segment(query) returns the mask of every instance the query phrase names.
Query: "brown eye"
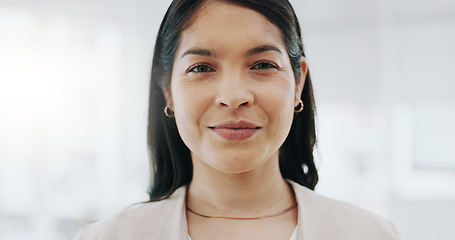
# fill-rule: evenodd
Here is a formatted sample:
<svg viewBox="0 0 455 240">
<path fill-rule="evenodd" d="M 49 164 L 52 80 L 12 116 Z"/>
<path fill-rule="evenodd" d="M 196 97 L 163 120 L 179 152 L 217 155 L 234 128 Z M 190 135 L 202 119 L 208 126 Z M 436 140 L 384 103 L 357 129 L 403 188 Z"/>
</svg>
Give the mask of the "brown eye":
<svg viewBox="0 0 455 240">
<path fill-rule="evenodd" d="M 192 67 L 188 70 L 188 73 L 193 72 L 197 73 L 214 72 L 215 70 L 209 66 L 204 64 L 198 64 L 200 65 L 196 65 Z"/>
<path fill-rule="evenodd" d="M 263 62 L 260 62 L 254 65 L 251 69 L 277 69 L 278 67 L 278 66 L 270 62 L 265 61 L 261 61 Z"/>
</svg>

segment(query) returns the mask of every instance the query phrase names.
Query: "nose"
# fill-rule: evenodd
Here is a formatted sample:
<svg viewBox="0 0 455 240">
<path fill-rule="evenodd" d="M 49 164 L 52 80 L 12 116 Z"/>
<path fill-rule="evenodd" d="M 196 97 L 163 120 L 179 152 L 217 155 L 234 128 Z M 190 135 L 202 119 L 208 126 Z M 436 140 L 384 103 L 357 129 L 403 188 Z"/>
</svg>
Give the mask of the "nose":
<svg viewBox="0 0 455 240">
<path fill-rule="evenodd" d="M 221 107 L 227 107 L 231 109 L 236 109 L 243 106 L 247 107 L 252 105 L 254 101 L 254 96 L 249 86 L 248 80 L 240 74 L 225 74 L 219 82 L 218 87 L 218 92 L 216 98 L 216 104 Z"/>
</svg>

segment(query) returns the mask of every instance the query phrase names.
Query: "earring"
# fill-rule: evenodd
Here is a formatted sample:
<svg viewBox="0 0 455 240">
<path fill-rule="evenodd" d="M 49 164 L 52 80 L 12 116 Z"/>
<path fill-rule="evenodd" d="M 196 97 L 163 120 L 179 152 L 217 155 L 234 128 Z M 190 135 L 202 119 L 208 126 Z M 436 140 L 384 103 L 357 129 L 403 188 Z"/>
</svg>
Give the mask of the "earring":
<svg viewBox="0 0 455 240">
<path fill-rule="evenodd" d="M 164 112 L 167 117 L 172 118 L 175 116 L 175 113 L 171 110 L 169 105 L 166 105 L 165 109 L 164 107 Z"/>
<path fill-rule="evenodd" d="M 301 112 L 304 108 L 304 104 L 302 100 L 299 99 L 299 104 L 294 108 L 294 112 L 297 113 Z M 296 108 L 300 105 L 300 106 L 297 110 Z"/>
</svg>

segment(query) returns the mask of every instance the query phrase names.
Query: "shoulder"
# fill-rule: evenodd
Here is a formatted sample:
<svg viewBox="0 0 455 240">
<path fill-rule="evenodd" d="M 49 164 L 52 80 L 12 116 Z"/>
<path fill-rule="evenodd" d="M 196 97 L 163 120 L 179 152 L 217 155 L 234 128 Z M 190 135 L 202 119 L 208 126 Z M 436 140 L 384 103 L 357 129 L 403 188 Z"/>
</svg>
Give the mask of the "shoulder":
<svg viewBox="0 0 455 240">
<path fill-rule="evenodd" d="M 159 236 L 167 237 L 170 231 L 174 231 L 182 228 L 181 223 L 184 213 L 184 201 L 186 189 L 183 187 L 177 190 L 172 196 L 167 199 L 159 201 L 143 203 L 135 205 L 101 221 L 84 226 L 76 235 L 72 240 L 110 239 L 108 240 L 119 239 L 154 239 Z M 171 227 L 176 229 L 170 229 Z"/>
<path fill-rule="evenodd" d="M 394 239 L 400 239 L 393 224 L 388 220 L 378 215 L 362 209 L 351 204 L 322 196 L 307 188 L 296 183 L 292 183 L 299 207 L 299 221 L 302 221 L 302 225 L 306 231 L 306 235 L 312 235 L 309 239 L 317 238 L 318 239 L 379 239 L 383 240 Z"/>
</svg>

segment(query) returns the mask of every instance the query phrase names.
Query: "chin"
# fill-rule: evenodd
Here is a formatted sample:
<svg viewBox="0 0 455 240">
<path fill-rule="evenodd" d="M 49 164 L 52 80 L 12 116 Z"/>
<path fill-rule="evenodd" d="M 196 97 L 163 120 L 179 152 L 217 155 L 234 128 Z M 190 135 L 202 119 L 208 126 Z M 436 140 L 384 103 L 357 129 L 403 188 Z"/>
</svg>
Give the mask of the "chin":
<svg viewBox="0 0 455 240">
<path fill-rule="evenodd" d="M 225 161 L 221 161 L 216 163 L 212 167 L 216 169 L 221 172 L 226 173 L 235 174 L 246 173 L 254 170 L 258 168 L 263 165 L 265 161 L 256 160 L 256 161 L 252 160 L 252 158 L 244 157 L 241 158 L 243 159 L 226 159 Z"/>
</svg>

